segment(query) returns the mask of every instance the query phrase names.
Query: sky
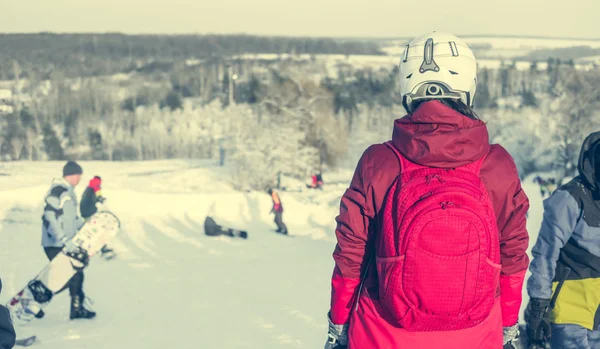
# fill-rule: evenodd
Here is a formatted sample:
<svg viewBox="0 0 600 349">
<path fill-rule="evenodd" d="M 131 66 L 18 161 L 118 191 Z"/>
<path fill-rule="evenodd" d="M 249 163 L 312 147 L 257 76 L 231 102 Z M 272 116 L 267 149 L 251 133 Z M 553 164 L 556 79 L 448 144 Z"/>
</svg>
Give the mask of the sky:
<svg viewBox="0 0 600 349">
<path fill-rule="evenodd" d="M 165 0 L 0 0 L 3 5 L 0 14 L 0 32 L 101 32 L 146 33 L 190 33 L 195 34 L 218 33 L 238 33 L 291 36 L 374 37 L 403 37 L 424 34 L 434 30 L 449 32 L 459 35 L 491 35 L 545 36 L 572 38 L 600 38 L 600 27 L 597 23 L 600 16 L 600 0 L 427 0 L 370 0 L 366 1 L 340 0 Z"/>
</svg>

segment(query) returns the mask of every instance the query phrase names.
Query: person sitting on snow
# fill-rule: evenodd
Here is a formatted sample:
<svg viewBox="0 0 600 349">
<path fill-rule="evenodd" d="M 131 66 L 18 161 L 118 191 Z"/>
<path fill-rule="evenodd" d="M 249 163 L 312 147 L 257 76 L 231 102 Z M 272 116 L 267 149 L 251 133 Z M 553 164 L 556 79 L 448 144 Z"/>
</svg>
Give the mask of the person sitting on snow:
<svg viewBox="0 0 600 349">
<path fill-rule="evenodd" d="M 82 218 L 86 221 L 93 215 L 98 212 L 99 207 L 104 203 L 105 199 L 102 195 L 101 188 L 102 180 L 100 176 L 96 176 L 91 179 L 88 186 L 83 193 L 80 205 L 80 210 Z M 115 256 L 113 250 L 106 245 L 104 245 L 101 250 L 101 255 L 106 258 L 111 258 Z"/>
<path fill-rule="evenodd" d="M 531 276 L 528 281 L 527 288 L 530 299 L 525 315 L 527 332 L 530 342 L 543 347 L 548 339 L 552 348 L 573 349 L 585 349 L 600 348 L 600 248 L 600 131 L 588 136 L 582 147 L 578 167 L 579 175 L 569 182 L 556 190 L 544 203 L 544 213 L 543 220 L 537 241 L 532 251 L 533 259 L 530 266 Z"/>
<path fill-rule="evenodd" d="M 317 188 L 322 189 L 323 185 L 323 181 L 321 172 L 320 172 L 316 175 L 317 187 Z"/>
<path fill-rule="evenodd" d="M 323 183 L 322 176 L 320 172 L 311 176 L 311 183 L 309 187 L 308 185 L 306 186 L 312 189 L 322 189 Z"/>
<path fill-rule="evenodd" d="M 272 189 L 268 189 L 268 194 L 272 197 L 273 207 L 271 213 L 275 213 L 275 217 L 274 221 L 277 226 L 276 232 L 286 235 L 289 233 L 286 226 L 283 222 L 282 218 L 283 208 L 281 201 L 277 192 Z"/>
</svg>

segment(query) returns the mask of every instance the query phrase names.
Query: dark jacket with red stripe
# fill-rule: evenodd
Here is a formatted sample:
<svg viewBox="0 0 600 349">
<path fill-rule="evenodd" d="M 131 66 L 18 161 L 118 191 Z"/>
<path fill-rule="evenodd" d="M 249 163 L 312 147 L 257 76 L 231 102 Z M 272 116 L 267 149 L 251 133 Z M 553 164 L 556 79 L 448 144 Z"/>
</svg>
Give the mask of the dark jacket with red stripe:
<svg viewBox="0 0 600 349">
<path fill-rule="evenodd" d="M 501 269 L 500 284 L 500 294 L 490 316 L 481 324 L 470 329 L 448 332 L 410 332 L 393 326 L 385 319 L 386 315 L 378 299 L 377 273 L 372 264 L 367 268 L 368 260 L 374 252 L 374 237 L 378 232 L 377 227 L 381 222 L 381 208 L 388 190 L 401 170 L 398 159 L 391 149 L 382 144 L 374 145 L 367 149 L 360 160 L 349 188 L 342 198 L 336 233 L 338 243 L 334 252 L 335 266 L 332 279 L 331 320 L 336 324 L 349 324 L 349 349 L 376 348 L 498 348 L 502 346 L 502 327 L 514 325 L 517 321 L 522 299 L 522 286 L 529 260 L 526 253 L 528 245 L 528 234 L 526 230 L 526 215 L 529 205 L 528 198 L 522 189 L 514 162 L 510 155 L 500 145 L 490 145 L 487 129 L 483 122 L 468 118 L 437 101 L 423 103 L 413 114 L 395 121 L 392 142 L 407 159 L 422 165 L 445 168 L 452 168 L 468 164 L 485 156 L 480 176 L 487 189 L 494 208 L 500 235 Z M 360 289 L 361 275 L 365 279 Z"/>
<path fill-rule="evenodd" d="M 12 323 L 11 316 L 7 308 L 0 304 L 0 349 L 9 349 L 14 347 L 15 341 L 16 336 L 14 327 Z M 2 289 L 2 283 L 0 279 L 0 294 Z"/>
</svg>

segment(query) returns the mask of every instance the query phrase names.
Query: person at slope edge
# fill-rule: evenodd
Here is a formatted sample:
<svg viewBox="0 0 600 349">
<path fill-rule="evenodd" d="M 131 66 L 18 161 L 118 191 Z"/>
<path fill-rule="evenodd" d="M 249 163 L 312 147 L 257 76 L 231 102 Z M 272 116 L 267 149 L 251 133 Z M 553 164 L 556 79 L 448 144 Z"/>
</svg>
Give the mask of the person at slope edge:
<svg viewBox="0 0 600 349">
<path fill-rule="evenodd" d="M 530 342 L 542 347 L 549 340 L 552 348 L 571 349 L 600 349 L 600 131 L 589 135 L 584 142 L 581 150 L 578 167 L 579 175 L 568 183 L 563 185 L 544 201 L 544 213 L 543 220 L 536 244 L 532 250 L 533 259 L 530 268 L 532 274 L 527 283 L 527 289 L 530 301 L 525 313 L 527 335 Z"/>
<path fill-rule="evenodd" d="M 283 221 L 283 206 L 280 198 L 278 193 L 274 189 L 269 188 L 267 192 L 271 197 L 273 206 L 271 211 L 275 216 L 274 221 L 277 227 L 276 232 L 282 234 L 287 235 L 288 233 L 287 227 Z"/>
<path fill-rule="evenodd" d="M 518 317 L 522 299 L 522 288 L 528 264 L 526 218 L 530 202 L 522 188 L 514 161 L 505 149 L 497 144 L 490 145 L 486 126 L 472 110 L 476 89 L 476 60 L 468 46 L 456 36 L 436 32 L 413 40 L 406 47 L 399 66 L 400 89 L 407 115 L 395 121 L 391 142 L 369 146 L 360 159 L 350 185 L 342 197 L 336 230 L 337 244 L 333 256 L 335 261 L 326 349 L 406 348 L 433 349 L 485 349 L 514 348 L 518 333 Z"/>
</svg>

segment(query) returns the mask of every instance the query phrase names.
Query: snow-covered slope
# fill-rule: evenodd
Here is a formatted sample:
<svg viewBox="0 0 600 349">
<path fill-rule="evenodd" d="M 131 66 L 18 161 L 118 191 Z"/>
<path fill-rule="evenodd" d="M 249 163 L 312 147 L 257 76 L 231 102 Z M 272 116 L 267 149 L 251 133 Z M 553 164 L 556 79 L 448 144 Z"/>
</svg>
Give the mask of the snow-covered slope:
<svg viewBox="0 0 600 349">
<path fill-rule="evenodd" d="M 351 170 L 325 174 L 325 180 L 330 182 L 323 191 L 281 192 L 285 208 L 284 218 L 294 238 L 274 234 L 269 196 L 260 192 L 242 193 L 230 189 L 223 170 L 203 162 L 175 161 L 129 163 L 83 162 L 84 178 L 77 191 L 81 193 L 91 176 L 101 174 L 108 207 L 121 218 L 123 230 L 113 245 L 119 257 L 111 262 L 95 257 L 86 272 L 85 291 L 95 302 L 98 317 L 91 321 L 68 321 L 69 298 L 66 292 L 57 296 L 48 308 L 46 317 L 20 329 L 20 336 L 35 334 L 40 338 L 39 347 L 51 349 L 100 348 L 316 348 L 322 346 L 326 335 L 326 313 L 328 309 L 335 221 L 340 197 L 351 176 Z M 45 265 L 46 260 L 40 245 L 41 201 L 53 176 L 59 174 L 62 162 L 33 163 L 21 162 L 0 169 L 0 272 L 5 287 L 0 298 L 3 303 Z M 226 224 L 247 229 L 251 237 L 247 240 L 208 237 L 203 234 L 203 220 L 208 213 Z M 532 200 L 529 227 L 534 242 L 541 219 L 541 200 L 534 184 L 528 179 L 524 184 Z"/>
</svg>

